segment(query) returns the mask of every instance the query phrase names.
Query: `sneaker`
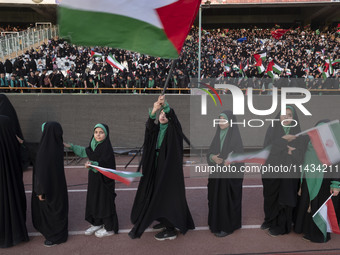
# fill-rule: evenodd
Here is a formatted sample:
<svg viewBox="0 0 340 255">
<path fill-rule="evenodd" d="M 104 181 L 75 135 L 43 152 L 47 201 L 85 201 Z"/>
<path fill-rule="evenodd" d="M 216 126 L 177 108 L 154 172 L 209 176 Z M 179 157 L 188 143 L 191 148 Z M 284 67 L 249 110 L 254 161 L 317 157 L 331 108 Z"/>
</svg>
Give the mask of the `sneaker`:
<svg viewBox="0 0 340 255">
<path fill-rule="evenodd" d="M 264 222 L 263 222 L 260 228 L 263 230 L 269 229 L 271 225 L 271 224 Z"/>
<path fill-rule="evenodd" d="M 165 240 L 172 240 L 176 239 L 177 235 L 177 234 L 176 230 L 171 230 L 165 229 L 154 236 L 156 240 L 162 241 Z"/>
<path fill-rule="evenodd" d="M 164 230 L 166 228 L 164 224 L 162 223 L 158 223 L 160 224 L 157 224 L 152 227 L 154 231 L 155 230 Z"/>
<path fill-rule="evenodd" d="M 90 225 L 92 226 L 85 231 L 85 235 L 91 235 L 93 234 L 98 230 L 102 228 L 102 225 L 98 226 L 96 226 Z"/>
<path fill-rule="evenodd" d="M 99 230 L 95 232 L 95 236 L 100 238 L 108 236 L 114 235 L 114 231 L 108 231 L 104 228 L 103 228 L 99 229 Z"/>
<path fill-rule="evenodd" d="M 44 246 L 47 247 L 51 247 L 56 245 L 58 245 L 52 242 L 53 241 L 46 240 L 44 242 Z"/>
<path fill-rule="evenodd" d="M 217 237 L 224 237 L 229 235 L 232 233 L 229 233 L 222 231 L 220 232 L 215 233 L 213 234 Z"/>
</svg>

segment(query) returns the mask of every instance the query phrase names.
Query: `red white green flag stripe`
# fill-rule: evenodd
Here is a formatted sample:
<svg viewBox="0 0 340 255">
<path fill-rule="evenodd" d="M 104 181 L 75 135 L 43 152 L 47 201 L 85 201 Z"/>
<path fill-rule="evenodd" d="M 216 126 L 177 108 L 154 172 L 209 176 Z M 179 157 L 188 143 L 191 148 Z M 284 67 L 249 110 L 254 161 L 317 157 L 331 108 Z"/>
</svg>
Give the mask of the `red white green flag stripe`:
<svg viewBox="0 0 340 255">
<path fill-rule="evenodd" d="M 337 218 L 334 207 L 331 197 L 334 195 L 332 193 L 330 196 L 325 202 L 318 210 L 313 216 L 313 220 L 323 234 L 325 242 L 327 238 L 327 232 L 333 233 L 340 234 L 339 224 L 338 226 Z"/>
<path fill-rule="evenodd" d="M 284 70 L 283 69 L 279 64 L 274 61 L 273 60 L 274 63 L 273 68 L 272 66 L 274 72 L 278 73 L 276 74 L 282 74 L 280 73 Z"/>
<path fill-rule="evenodd" d="M 274 76 L 273 71 L 274 61 L 272 60 L 268 65 L 265 73 L 270 77 L 272 78 Z"/>
<path fill-rule="evenodd" d="M 60 36 L 70 39 L 72 43 L 85 46 L 105 46 L 129 50 L 139 52 L 143 54 L 165 58 L 177 58 L 181 51 L 184 42 L 195 18 L 201 2 L 201 0 L 114 0 L 99 0 L 95 1 L 87 0 L 63 0 L 59 8 L 59 16 Z"/>
<path fill-rule="evenodd" d="M 233 163 L 254 163 L 261 164 L 263 165 L 266 161 L 270 153 L 271 147 L 272 146 L 268 146 L 262 150 L 254 152 L 248 153 L 235 153 L 231 152 L 228 156 L 226 163 L 232 164 Z"/>
<path fill-rule="evenodd" d="M 123 71 L 125 67 L 120 64 L 111 53 L 110 53 L 106 60 L 106 62 L 115 68 L 121 70 L 119 71 Z"/>
<path fill-rule="evenodd" d="M 300 135 L 306 133 L 309 135 L 312 144 L 320 161 L 324 164 L 331 165 L 335 164 L 340 162 L 340 127 L 339 120 L 335 120 L 318 126 L 302 132 L 296 135 Z"/>
<path fill-rule="evenodd" d="M 137 177 L 141 177 L 143 173 L 137 172 L 118 171 L 114 169 L 105 168 L 93 165 L 90 165 L 90 166 L 98 171 L 102 174 L 111 179 L 119 181 L 127 185 L 131 185 L 129 184 Z"/>
</svg>

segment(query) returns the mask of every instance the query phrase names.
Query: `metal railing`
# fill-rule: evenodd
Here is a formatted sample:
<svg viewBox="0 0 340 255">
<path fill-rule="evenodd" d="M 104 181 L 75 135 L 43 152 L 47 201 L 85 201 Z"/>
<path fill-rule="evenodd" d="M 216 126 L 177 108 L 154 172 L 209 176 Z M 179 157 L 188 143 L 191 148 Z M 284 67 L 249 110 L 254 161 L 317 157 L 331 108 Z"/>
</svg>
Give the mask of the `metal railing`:
<svg viewBox="0 0 340 255">
<path fill-rule="evenodd" d="M 59 32 L 57 26 L 50 26 L 48 27 L 36 27 L 28 29 L 24 31 L 16 32 L 1 32 L 0 41 L 0 57 L 3 61 L 7 58 L 11 58 L 16 57 L 21 54 L 28 49 L 34 46 L 36 47 L 40 46 L 43 42 L 47 42 L 48 40 L 57 36 Z"/>
<path fill-rule="evenodd" d="M 105 93 L 136 94 L 155 94 L 163 92 L 163 88 L 75 88 L 53 87 L 0 87 L 0 93 L 6 92 L 11 93 L 78 93 L 85 93 L 98 94 Z M 190 88 L 167 88 L 166 91 L 167 93 L 188 94 L 192 93 Z M 340 88 L 338 89 L 307 89 L 311 92 L 321 93 L 326 92 L 332 92 L 327 95 L 329 95 L 332 93 L 336 94 L 340 94 Z M 254 94 L 265 94 L 272 91 L 272 89 L 253 89 Z M 221 95 L 227 91 L 224 89 L 216 89 Z M 240 89 L 245 93 L 247 92 L 247 88 Z M 282 91 L 279 88 L 278 91 Z"/>
</svg>

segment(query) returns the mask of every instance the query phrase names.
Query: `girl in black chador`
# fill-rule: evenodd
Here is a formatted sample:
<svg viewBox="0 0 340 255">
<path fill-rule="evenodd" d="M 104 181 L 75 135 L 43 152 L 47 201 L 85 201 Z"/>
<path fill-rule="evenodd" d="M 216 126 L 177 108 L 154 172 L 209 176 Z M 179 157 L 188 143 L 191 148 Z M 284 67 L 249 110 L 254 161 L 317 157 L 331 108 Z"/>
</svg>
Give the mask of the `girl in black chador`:
<svg viewBox="0 0 340 255">
<path fill-rule="evenodd" d="M 29 240 L 26 227 L 26 199 L 23 181 L 23 176 L 20 161 L 20 151 L 18 142 L 10 119 L 6 116 L 0 115 L 0 248 L 5 248 L 10 247 L 24 241 L 28 241 Z"/>
<path fill-rule="evenodd" d="M 63 144 L 68 148 L 72 149 L 75 154 L 81 157 L 88 157 L 90 161 L 85 164 L 85 168 L 89 168 L 88 177 L 88 183 L 85 218 L 91 225 L 85 232 L 85 235 L 91 235 L 95 233 L 95 236 L 100 237 L 110 236 L 118 232 L 118 219 L 116 211 L 115 202 L 116 193 L 115 192 L 115 181 L 101 174 L 96 169 L 89 167 L 90 164 L 112 169 L 116 169 L 115 158 L 109 136 L 109 129 L 107 125 L 103 124 L 97 124 L 94 128 L 94 133 L 87 148 L 71 144 Z"/>
<path fill-rule="evenodd" d="M 235 230 L 241 228 L 242 189 L 243 175 L 225 175 L 218 173 L 209 175 L 208 186 L 208 203 L 209 207 L 208 224 L 211 231 L 213 233 L 218 237 L 223 237 L 229 235 Z M 225 111 L 219 115 L 219 118 L 225 120 L 226 123 L 220 123 L 209 149 L 207 156 L 207 161 L 210 166 L 224 166 L 229 153 L 233 152 L 238 153 L 243 152 L 243 145 L 239 130 L 237 125 L 230 126 L 231 119 L 236 124 L 236 118 L 231 111 Z M 242 164 L 235 164 L 234 166 L 239 170 Z"/>
<path fill-rule="evenodd" d="M 61 243 L 66 242 L 68 237 L 68 198 L 67 187 L 64 170 L 64 158 L 63 131 L 61 125 L 56 122 L 45 122 L 42 127 L 43 131 L 37 154 L 36 161 L 33 171 L 33 189 L 31 205 L 32 205 L 32 219 L 34 227 L 46 238 L 44 245 L 49 247 Z"/>
<path fill-rule="evenodd" d="M 175 228 L 179 229 L 181 233 L 185 234 L 188 229 L 194 229 L 194 224 L 186 200 L 183 170 L 183 136 L 181 126 L 174 111 L 165 101 L 165 96 L 160 96 L 150 112 L 146 127 L 142 160 L 142 165 L 143 177 L 141 178 L 131 213 L 131 220 L 134 226 L 128 235 L 133 239 L 140 237 L 148 226 L 155 220 L 161 222 L 153 227 L 162 231 L 155 235 L 156 240 L 176 239 L 177 235 Z M 159 123 L 155 124 L 156 112 L 160 110 L 159 119 Z"/>
</svg>

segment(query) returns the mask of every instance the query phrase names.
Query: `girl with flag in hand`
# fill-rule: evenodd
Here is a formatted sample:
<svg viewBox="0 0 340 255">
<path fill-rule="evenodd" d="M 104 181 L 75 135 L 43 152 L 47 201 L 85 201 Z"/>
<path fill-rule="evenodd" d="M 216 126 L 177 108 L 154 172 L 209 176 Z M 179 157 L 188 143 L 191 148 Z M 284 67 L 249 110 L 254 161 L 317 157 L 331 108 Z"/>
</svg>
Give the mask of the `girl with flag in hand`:
<svg viewBox="0 0 340 255">
<path fill-rule="evenodd" d="M 155 220 L 161 222 L 152 228 L 162 231 L 155 235 L 155 240 L 174 240 L 177 236 L 177 232 L 175 228 L 179 229 L 181 233 L 185 234 L 188 229 L 194 229 L 194 223 L 186 201 L 183 168 L 183 136 L 181 126 L 174 111 L 165 101 L 165 97 L 163 94 L 154 104 L 153 108 L 149 113 L 149 117 L 146 126 L 143 153 L 141 162 L 143 175 L 140 181 L 134 202 L 131 214 L 131 220 L 134 226 L 129 233 L 130 238 L 135 239 L 140 237 L 148 226 Z M 155 124 L 156 114 L 160 110 L 159 119 L 159 123 Z"/>
<path fill-rule="evenodd" d="M 323 204 L 332 193 L 333 195 L 332 200 L 336 209 L 339 205 L 338 196 L 340 189 L 340 178 L 333 178 L 330 167 L 324 168 L 325 167 L 320 161 L 308 135 L 297 138 L 301 140 L 303 145 L 302 150 L 303 152 L 301 156 L 303 160 L 301 176 L 300 188 L 298 193 L 299 197 L 299 202 L 297 207 L 296 220 L 294 227 L 295 232 L 304 234 L 303 239 L 313 242 L 320 243 L 327 242 L 330 238 L 330 233 L 323 233 L 314 222 L 312 217 L 315 213 Z M 315 126 L 321 125 L 330 121 L 328 120 L 320 120 Z M 336 169 L 333 164 L 332 169 Z"/>
<path fill-rule="evenodd" d="M 85 167 L 89 169 L 88 176 L 88 188 L 86 204 L 85 220 L 91 223 L 91 227 L 85 231 L 85 235 L 91 235 L 95 233 L 95 236 L 100 237 L 110 236 L 118 232 L 118 221 L 115 204 L 115 199 L 116 195 L 115 190 L 115 181 L 103 175 L 96 170 L 90 167 L 89 165 L 97 165 L 106 168 L 116 169 L 115 159 L 111 143 L 109 137 L 109 129 L 107 125 L 103 124 L 97 124 L 94 128 L 94 133 L 87 148 L 71 144 L 64 144 L 66 147 L 71 149 L 77 155 L 81 157 L 88 157 L 90 161 L 85 163 Z"/>
</svg>

